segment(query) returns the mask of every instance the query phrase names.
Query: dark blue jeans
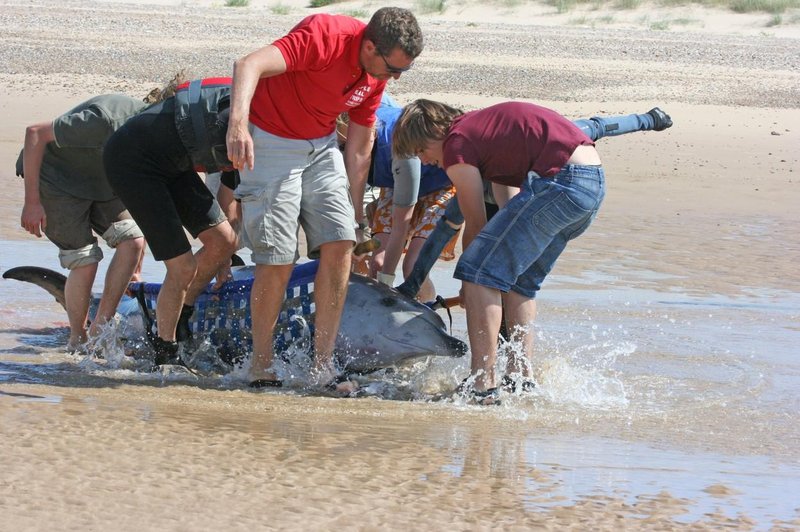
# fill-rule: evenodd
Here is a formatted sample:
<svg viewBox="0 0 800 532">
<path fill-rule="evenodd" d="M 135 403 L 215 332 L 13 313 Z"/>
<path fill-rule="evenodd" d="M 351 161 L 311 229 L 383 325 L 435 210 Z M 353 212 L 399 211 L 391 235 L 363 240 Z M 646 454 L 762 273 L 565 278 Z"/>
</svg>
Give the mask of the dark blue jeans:
<svg viewBox="0 0 800 532">
<path fill-rule="evenodd" d="M 593 117 L 589 119 L 574 120 L 573 123 L 579 127 L 588 137 L 595 141 L 606 136 L 616 136 L 637 131 L 645 131 L 652 130 L 655 124 L 653 117 L 649 114 L 633 114 L 620 116 L 602 117 Z"/>
<path fill-rule="evenodd" d="M 544 280 L 569 241 L 581 235 L 593 221 L 605 195 L 605 176 L 601 166 L 565 165 L 554 177 L 542 178 L 531 172 L 518 193 L 487 223 L 460 257 L 454 273 L 454 278 L 506 292 L 513 291 L 529 298 L 534 298 Z"/>
<path fill-rule="evenodd" d="M 460 226 L 465 222 L 456 198 L 452 198 L 448 204 L 443 215 L 438 220 L 436 226 L 426 240 L 415 263 L 411 273 L 396 290 L 412 298 L 416 296 L 419 290 L 442 251 L 458 230 L 447 223 L 448 221 L 456 226 Z"/>
</svg>

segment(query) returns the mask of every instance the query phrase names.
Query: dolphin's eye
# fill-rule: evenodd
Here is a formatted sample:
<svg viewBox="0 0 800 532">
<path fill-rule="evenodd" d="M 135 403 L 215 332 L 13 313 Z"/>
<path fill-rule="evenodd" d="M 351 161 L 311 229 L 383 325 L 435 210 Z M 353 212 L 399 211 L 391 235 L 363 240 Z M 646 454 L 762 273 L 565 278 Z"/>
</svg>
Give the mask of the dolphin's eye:
<svg viewBox="0 0 800 532">
<path fill-rule="evenodd" d="M 388 297 L 388 296 L 381 299 L 381 304 L 386 307 L 388 307 L 395 306 L 397 303 L 397 299 L 393 297 Z"/>
</svg>

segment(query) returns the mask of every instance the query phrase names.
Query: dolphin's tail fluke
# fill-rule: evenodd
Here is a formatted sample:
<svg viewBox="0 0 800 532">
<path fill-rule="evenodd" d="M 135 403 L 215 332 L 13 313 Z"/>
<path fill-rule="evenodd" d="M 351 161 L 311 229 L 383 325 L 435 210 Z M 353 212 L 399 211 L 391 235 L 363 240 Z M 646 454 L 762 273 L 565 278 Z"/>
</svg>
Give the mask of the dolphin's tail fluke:
<svg viewBox="0 0 800 532">
<path fill-rule="evenodd" d="M 23 266 L 10 269 L 3 273 L 3 278 L 29 282 L 38 285 L 52 295 L 59 304 L 66 309 L 65 297 L 64 292 L 67 278 L 62 274 L 46 268 L 31 266 Z"/>
</svg>

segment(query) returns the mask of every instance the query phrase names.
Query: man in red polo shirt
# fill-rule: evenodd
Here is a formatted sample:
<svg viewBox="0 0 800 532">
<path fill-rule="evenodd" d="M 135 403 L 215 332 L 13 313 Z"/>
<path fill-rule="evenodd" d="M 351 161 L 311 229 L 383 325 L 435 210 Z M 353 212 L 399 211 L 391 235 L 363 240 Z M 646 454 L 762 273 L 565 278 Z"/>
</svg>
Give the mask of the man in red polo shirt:
<svg viewBox="0 0 800 532">
<path fill-rule="evenodd" d="M 257 267 L 251 296 L 253 355 L 249 375 L 252 386 L 281 386 L 281 381 L 272 369 L 274 329 L 294 262 L 299 258 L 297 236 L 300 225 L 305 232 L 310 256 L 320 255 L 320 265 L 315 282 L 315 379 L 322 385 L 332 381 L 336 375 L 332 357 L 347 289 L 353 242 L 357 240 L 356 223 L 362 232 L 365 227 L 362 201 L 372 146 L 371 130 L 386 82 L 410 69 L 423 47 L 421 31 L 413 14 L 404 8 L 380 8 L 366 25 L 352 17 L 323 14 L 308 16 L 282 38 L 236 61 L 234 68 L 232 102 L 227 137 L 228 156 L 242 177 L 236 193 L 243 206 L 242 226 Z M 335 128 L 337 115 L 347 110 L 351 124 L 344 156 L 338 150 Z"/>
</svg>

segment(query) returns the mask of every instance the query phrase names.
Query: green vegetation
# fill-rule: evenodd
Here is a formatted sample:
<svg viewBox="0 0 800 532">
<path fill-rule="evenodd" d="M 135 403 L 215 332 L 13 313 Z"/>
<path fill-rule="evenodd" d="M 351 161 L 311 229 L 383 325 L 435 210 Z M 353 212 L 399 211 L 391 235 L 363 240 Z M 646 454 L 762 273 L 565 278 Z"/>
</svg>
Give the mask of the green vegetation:
<svg viewBox="0 0 800 532">
<path fill-rule="evenodd" d="M 531 2 L 541 2 L 554 8 L 558 14 L 564 14 L 579 6 L 592 11 L 610 7 L 617 10 L 634 10 L 643 8 L 651 1 L 657 6 L 672 7 L 691 5 L 728 9 L 738 13 L 762 12 L 774 15 L 766 24 L 766 28 L 786 23 L 797 24 L 800 20 L 800 14 L 793 13 L 788 17 L 780 16 L 788 11 L 800 9 L 800 0 L 488 0 L 493 4 L 509 8 L 524 8 L 525 4 Z M 414 11 L 419 14 L 443 13 L 448 9 L 447 0 L 414 0 Z M 651 22 L 646 16 L 639 21 L 654 31 L 667 30 L 672 24 L 685 26 L 698 23 L 698 21 L 684 18 L 662 20 Z M 613 16 L 608 15 L 598 18 L 581 16 L 571 20 L 570 24 L 583 25 L 610 24 L 614 22 Z M 341 13 L 357 18 L 365 19 L 369 17 L 371 12 L 365 9 L 351 9 Z M 339 3 L 346 0 L 309 0 L 309 8 L 317 8 Z M 275 14 L 287 14 L 291 11 L 288 6 L 278 3 L 269 8 Z M 225 0 L 227 6 L 245 6 L 249 4 L 249 0 Z"/>
<path fill-rule="evenodd" d="M 280 3 L 274 4 L 269 7 L 271 13 L 277 15 L 284 15 L 289 14 L 291 10 L 290 6 L 285 5 Z"/>
<path fill-rule="evenodd" d="M 800 8 L 800 0 L 654 0 L 655 5 L 670 7 L 693 4 L 708 7 L 727 8 L 738 13 L 763 12 L 773 14 L 783 14 L 788 10 Z M 593 4 L 597 9 L 599 0 L 544 0 L 546 4 L 555 7 L 558 13 L 565 13 L 580 5 Z M 642 7 L 643 0 L 613 0 L 612 7 L 616 9 L 627 10 Z M 510 0 L 494 0 L 498 2 L 503 3 Z"/>
<path fill-rule="evenodd" d="M 656 31 L 664 31 L 669 29 L 671 25 L 687 26 L 693 24 L 702 25 L 702 21 L 696 19 L 684 18 L 666 18 L 655 21 L 650 21 L 649 17 L 645 15 L 645 16 L 639 18 L 637 22 L 647 27 L 650 29 Z"/>
<path fill-rule="evenodd" d="M 545 0 L 545 4 L 555 6 L 558 13 L 564 13 L 579 5 L 584 6 L 588 5 L 591 10 L 599 10 L 603 8 L 604 4 L 603 0 Z M 641 0 L 616 0 L 615 7 L 626 8 L 634 8 L 632 7 L 625 7 L 616 4 L 636 4 L 637 7 L 641 2 Z"/>
<path fill-rule="evenodd" d="M 344 0 L 311 0 L 309 6 L 307 7 L 314 8 L 323 7 L 337 3 Z"/>
<path fill-rule="evenodd" d="M 225 0 L 225 5 L 228 7 L 245 7 L 249 5 L 249 0 Z"/>
<path fill-rule="evenodd" d="M 548 0 L 547 4 L 553 5 L 556 9 L 557 13 L 562 14 L 567 12 L 571 10 L 575 5 L 574 0 Z"/>
<path fill-rule="evenodd" d="M 694 24 L 702 27 L 702 21 L 697 19 L 683 18 L 685 17 L 677 18 L 663 18 L 655 21 L 651 21 L 649 15 L 644 15 L 635 20 L 637 23 L 650 29 L 656 31 L 664 31 L 669 29 L 673 25 L 687 26 Z"/>
<path fill-rule="evenodd" d="M 570 19 L 569 23 L 572 25 L 587 26 L 594 28 L 599 24 L 607 25 L 613 23 L 615 19 L 613 15 L 605 15 L 600 17 L 592 18 L 585 16 L 578 17 L 573 19 Z"/>
<path fill-rule="evenodd" d="M 764 12 L 772 14 L 782 14 L 788 9 L 792 9 L 800 7 L 800 0 L 732 0 L 730 6 L 732 10 L 738 13 L 760 12 Z"/>
<path fill-rule="evenodd" d="M 418 11 L 424 14 L 427 13 L 435 13 L 433 12 L 443 13 L 446 8 L 446 0 L 415 0 L 415 5 Z"/>
<path fill-rule="evenodd" d="M 371 13 L 365 10 L 361 9 L 354 9 L 350 10 L 347 10 L 341 13 L 354 18 L 365 19 L 370 17 Z"/>
</svg>

